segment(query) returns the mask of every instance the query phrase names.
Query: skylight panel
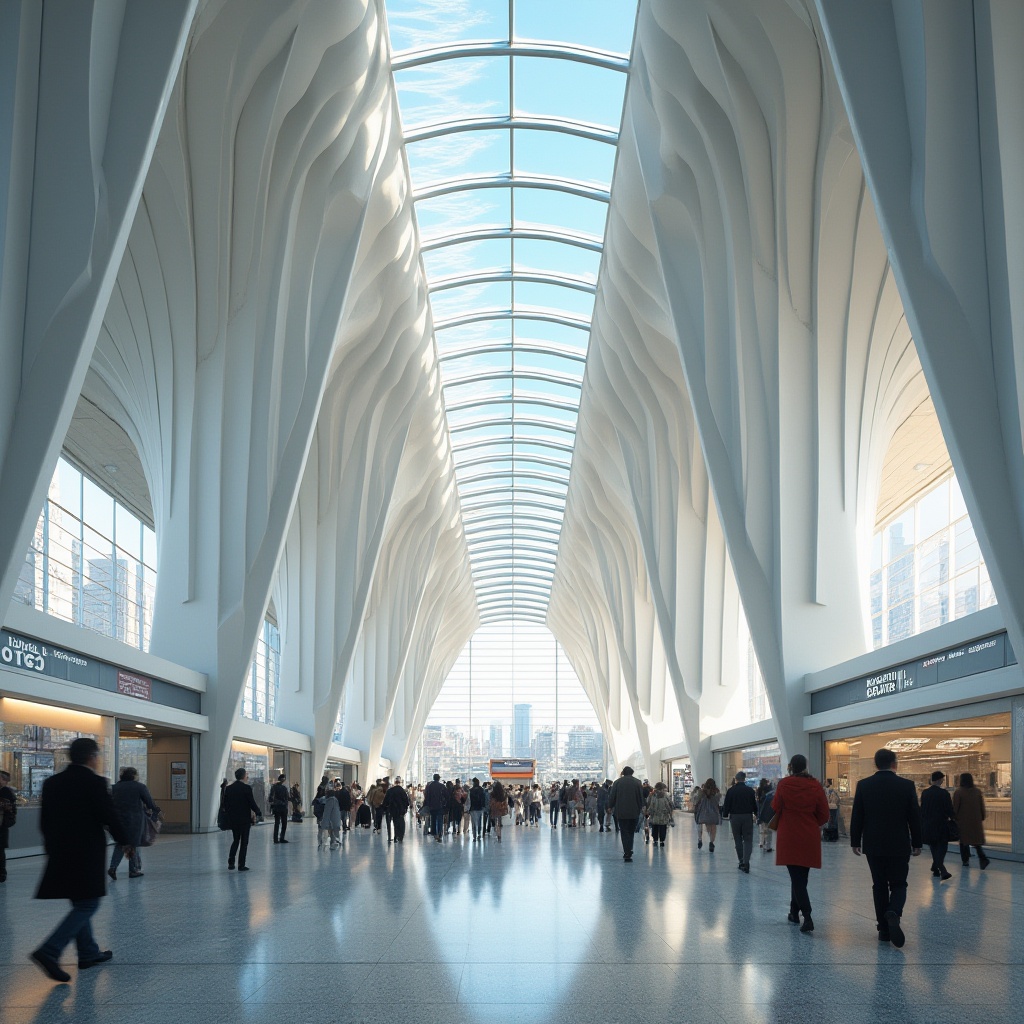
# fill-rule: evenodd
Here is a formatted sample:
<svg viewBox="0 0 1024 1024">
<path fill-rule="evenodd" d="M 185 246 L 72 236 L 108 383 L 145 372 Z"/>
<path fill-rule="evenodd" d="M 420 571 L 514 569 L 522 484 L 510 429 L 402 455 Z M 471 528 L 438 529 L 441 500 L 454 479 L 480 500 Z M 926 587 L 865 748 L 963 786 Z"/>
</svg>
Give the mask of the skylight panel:
<svg viewBox="0 0 1024 1024">
<path fill-rule="evenodd" d="M 591 318 L 595 297 L 590 293 L 563 286 L 526 281 L 518 284 L 516 288 L 516 301 L 518 305 L 536 308 L 557 309 L 570 315 Z"/>
<path fill-rule="evenodd" d="M 513 129 L 515 153 L 513 170 L 517 173 L 554 175 L 597 184 L 607 188 L 610 183 L 614 164 L 615 146 L 607 143 L 556 132 L 527 128 Z"/>
<path fill-rule="evenodd" d="M 475 227 L 510 226 L 512 216 L 511 189 L 477 189 L 419 200 L 416 205 L 417 218 L 422 239 L 445 235 Z"/>
<path fill-rule="evenodd" d="M 567 230 L 603 237 L 607 216 L 607 203 L 557 191 L 528 188 L 515 188 L 515 224 L 552 224 Z"/>
<path fill-rule="evenodd" d="M 511 264 L 511 252 L 508 239 L 491 239 L 488 240 L 458 243 L 424 252 L 423 259 L 428 281 L 461 273 L 467 273 L 477 269 Z"/>
<path fill-rule="evenodd" d="M 507 282 L 500 282 L 469 285 L 433 292 L 431 297 L 434 317 L 438 322 L 458 314 L 480 308 L 509 309 L 512 303 L 512 284 Z"/>
<path fill-rule="evenodd" d="M 509 170 L 509 133 L 507 129 L 489 129 L 446 136 L 407 143 L 406 150 L 414 188 L 423 187 L 443 180 L 471 175 L 475 176 L 507 174 Z"/>
<path fill-rule="evenodd" d="M 509 36 L 509 0 L 405 0 L 398 2 L 391 0 L 387 5 L 388 26 L 392 49 L 396 53 L 458 42 L 465 39 L 484 40 L 506 40 Z"/>
<path fill-rule="evenodd" d="M 628 54 L 636 13 L 636 0 L 586 0 L 586 16 L 581 18 L 579 6 L 573 4 L 552 2 L 552 0 L 516 0 L 514 7 L 513 30 L 515 39 L 552 39 L 571 42 L 607 51 Z"/>
<path fill-rule="evenodd" d="M 514 114 L 540 114 L 606 126 L 616 130 L 620 122 L 625 82 L 623 73 L 579 62 L 535 57 L 514 57 L 514 90 L 512 108 Z"/>
<path fill-rule="evenodd" d="M 557 242 L 531 239 L 523 239 L 516 242 L 514 256 L 514 270 L 547 269 L 557 269 L 564 273 L 596 280 L 600 264 L 601 254 L 590 250 Z"/>
</svg>

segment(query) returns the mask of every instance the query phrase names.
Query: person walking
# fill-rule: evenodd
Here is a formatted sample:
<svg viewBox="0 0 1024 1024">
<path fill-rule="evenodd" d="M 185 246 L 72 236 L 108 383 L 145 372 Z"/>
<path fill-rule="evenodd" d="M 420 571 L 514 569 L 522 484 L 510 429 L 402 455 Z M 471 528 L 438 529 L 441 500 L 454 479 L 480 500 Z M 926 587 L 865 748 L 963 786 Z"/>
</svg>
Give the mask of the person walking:
<svg viewBox="0 0 1024 1024">
<path fill-rule="evenodd" d="M 0 884 L 7 880 L 6 851 L 9 845 L 9 830 L 15 826 L 17 815 L 17 795 L 10 785 L 11 777 L 9 772 L 0 770 Z"/>
<path fill-rule="evenodd" d="M 644 811 L 642 784 L 634 777 L 634 769 L 627 764 L 612 787 L 609 796 L 608 808 L 616 818 L 622 845 L 624 862 L 628 863 L 632 862 L 634 839 L 637 824 Z"/>
<path fill-rule="evenodd" d="M 291 822 L 295 823 L 301 823 L 303 819 L 301 793 L 297 783 L 292 785 L 289 794 L 289 800 L 292 810 Z"/>
<path fill-rule="evenodd" d="M 341 819 L 341 828 L 342 834 L 348 833 L 351 829 L 351 822 L 350 818 L 353 804 L 353 799 L 351 791 L 341 780 L 335 780 L 335 795 L 338 802 Z"/>
<path fill-rule="evenodd" d="M 758 815 L 757 801 L 754 791 L 746 785 L 746 773 L 741 771 L 736 774 L 734 785 L 727 791 L 722 808 L 722 816 L 729 818 L 740 870 L 749 874 L 753 839 L 754 824 Z"/>
<path fill-rule="evenodd" d="M 318 844 L 318 849 L 322 847 L 324 832 L 328 837 L 328 848 L 332 849 L 341 845 L 340 833 L 342 821 L 337 788 L 325 788 L 324 799 L 324 807 Z"/>
<path fill-rule="evenodd" d="M 768 778 L 762 778 L 756 794 L 758 806 L 758 823 L 760 838 L 759 844 L 762 852 L 771 852 L 773 832 L 768 826 L 774 814 L 771 804 L 774 794 L 774 787 Z"/>
<path fill-rule="evenodd" d="M 112 950 L 100 950 L 92 931 L 91 920 L 105 894 L 106 830 L 131 858 L 134 852 L 107 786 L 107 780 L 99 775 L 100 749 L 96 740 L 80 736 L 69 745 L 69 767 L 45 780 L 41 795 L 40 827 L 48 860 L 36 895 L 36 899 L 69 899 L 72 909 L 44 942 L 30 954 L 31 959 L 54 981 L 70 982 L 70 975 L 61 968 L 59 962 L 62 951 L 72 939 L 76 941 L 79 971 L 112 960 Z"/>
<path fill-rule="evenodd" d="M 654 847 L 664 847 L 668 827 L 673 818 L 673 807 L 664 782 L 660 781 L 655 784 L 654 790 L 648 798 L 646 804 L 646 814 L 648 818 L 653 836 Z"/>
<path fill-rule="evenodd" d="M 285 837 L 288 821 L 289 792 L 286 783 L 286 776 L 282 773 L 271 787 L 269 795 L 270 808 L 274 816 L 273 842 L 276 844 L 289 842 Z"/>
<path fill-rule="evenodd" d="M 720 807 L 721 799 L 721 793 L 714 779 L 709 777 L 700 789 L 702 794 L 696 805 L 695 818 L 698 825 L 698 849 L 702 848 L 702 829 L 706 828 L 709 836 L 709 852 L 714 854 L 717 829 L 722 820 Z"/>
<path fill-rule="evenodd" d="M 468 798 L 472 828 L 473 842 L 482 841 L 483 829 L 483 821 L 488 801 L 486 792 L 481 785 L 479 779 L 474 777 L 471 786 Z"/>
<path fill-rule="evenodd" d="M 920 855 L 922 844 L 920 809 L 913 781 L 897 776 L 897 754 L 882 747 L 874 754 L 875 774 L 859 781 L 856 788 L 850 823 L 850 841 L 855 855 L 866 854 L 872 880 L 872 891 L 879 941 L 891 941 L 894 946 L 903 947 L 905 939 L 901 926 L 901 916 L 906 900 L 910 857 Z"/>
<path fill-rule="evenodd" d="M 557 782 L 553 782 L 550 787 L 549 792 L 549 821 L 552 829 L 557 828 L 560 806 L 560 788 Z"/>
<path fill-rule="evenodd" d="M 597 796 L 597 814 L 599 826 L 599 832 L 603 833 L 611 829 L 606 827 L 608 803 L 611 785 L 610 780 L 606 780 L 603 784 L 598 787 Z"/>
<path fill-rule="evenodd" d="M 970 847 L 974 846 L 981 870 L 985 870 L 991 861 L 984 852 L 985 835 L 983 823 L 986 817 L 986 810 L 983 795 L 975 785 L 973 775 L 965 772 L 960 775 L 958 788 L 953 792 L 952 803 L 959 832 L 960 853 L 963 866 L 968 867 L 970 863 Z"/>
<path fill-rule="evenodd" d="M 410 807 L 410 799 L 405 789 L 396 778 L 396 783 L 390 787 L 385 795 L 384 808 L 393 828 L 394 843 L 400 843 L 404 841 L 406 829 L 406 816 Z"/>
<path fill-rule="evenodd" d="M 788 764 L 789 776 L 780 780 L 776 788 L 772 804 L 777 826 L 777 866 L 787 866 L 791 881 L 789 921 L 798 924 L 803 913 L 801 932 L 809 933 L 814 930 L 808 886 L 810 868 L 821 869 L 821 828 L 829 819 L 827 800 L 824 791 L 819 782 L 808 774 L 806 756 L 794 753 Z"/>
<path fill-rule="evenodd" d="M 127 766 L 120 771 L 119 782 L 112 787 L 111 794 L 116 809 L 123 823 L 125 832 L 129 839 L 129 848 L 133 851 L 129 859 L 129 878 L 144 877 L 139 850 L 146 824 L 146 813 L 156 817 L 159 812 L 147 787 L 138 780 L 138 771 L 135 767 Z M 116 881 L 116 870 L 125 854 L 125 847 L 115 843 L 107 873 L 112 880 Z"/>
<path fill-rule="evenodd" d="M 497 841 L 501 842 L 503 818 L 508 814 L 508 803 L 506 791 L 500 781 L 496 780 L 492 784 L 490 794 L 490 816 L 496 833 Z"/>
<path fill-rule="evenodd" d="M 254 798 L 251 786 L 247 784 L 247 771 L 241 767 L 235 770 L 235 782 L 225 788 L 222 793 L 222 802 L 232 834 L 232 841 L 228 856 L 228 870 L 235 870 L 236 853 L 239 872 L 248 870 L 246 860 L 250 831 L 253 823 L 260 814 L 260 810 Z"/>
<path fill-rule="evenodd" d="M 953 876 L 945 868 L 944 860 L 947 853 L 952 829 L 957 828 L 953 803 L 949 793 L 944 786 L 945 774 L 939 769 L 931 774 L 929 786 L 920 795 L 922 841 L 929 846 L 932 858 L 931 872 L 943 882 Z"/>
<path fill-rule="evenodd" d="M 435 773 L 432 782 L 428 783 L 424 791 L 424 804 L 430 814 L 431 822 L 431 832 L 435 837 L 438 843 L 442 842 L 444 816 L 447 797 L 446 789 L 440 780 L 440 775 Z"/>
</svg>

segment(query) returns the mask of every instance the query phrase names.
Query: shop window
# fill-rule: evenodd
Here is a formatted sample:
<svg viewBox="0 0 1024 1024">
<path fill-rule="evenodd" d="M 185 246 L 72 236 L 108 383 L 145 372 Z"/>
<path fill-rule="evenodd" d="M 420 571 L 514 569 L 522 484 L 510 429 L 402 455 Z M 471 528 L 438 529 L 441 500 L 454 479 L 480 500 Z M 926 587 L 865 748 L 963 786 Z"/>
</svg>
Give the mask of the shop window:
<svg viewBox="0 0 1024 1024">
<path fill-rule="evenodd" d="M 156 582 L 156 544 L 153 530 L 64 458 L 60 458 L 14 593 L 15 600 L 61 619 L 146 651 L 149 647 Z"/>
<path fill-rule="evenodd" d="M 1011 715 L 1007 712 L 941 723 L 889 729 L 825 742 L 825 776 L 832 779 L 840 796 L 842 824 L 847 827 L 857 781 L 874 773 L 874 752 L 884 747 L 895 751 L 898 758 L 897 773 L 913 781 L 919 792 L 929 785 L 932 772 L 941 770 L 946 776 L 945 785 L 952 793 L 962 773 L 969 772 L 984 796 L 987 813 L 985 824 L 987 842 L 992 845 L 1009 847 L 1011 842 L 1012 759 L 1011 752 Z"/>
<path fill-rule="evenodd" d="M 955 476 L 947 476 L 876 532 L 873 539 L 868 593 L 872 640 L 876 649 L 997 603 Z"/>
</svg>

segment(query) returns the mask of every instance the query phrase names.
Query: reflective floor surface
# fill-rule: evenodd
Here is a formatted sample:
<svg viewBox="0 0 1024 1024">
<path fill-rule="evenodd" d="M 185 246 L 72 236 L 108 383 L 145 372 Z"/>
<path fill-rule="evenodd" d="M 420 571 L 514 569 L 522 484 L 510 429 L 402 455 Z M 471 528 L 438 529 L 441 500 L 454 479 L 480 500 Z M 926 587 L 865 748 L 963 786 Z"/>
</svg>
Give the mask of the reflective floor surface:
<svg viewBox="0 0 1024 1024">
<path fill-rule="evenodd" d="M 816 932 L 808 936 L 786 921 L 789 876 L 756 850 L 750 876 L 738 871 L 731 845 L 723 836 L 714 855 L 696 849 L 689 821 L 671 830 L 665 850 L 640 845 L 634 863 L 624 865 L 616 836 L 570 830 L 507 828 L 503 842 L 446 841 L 442 846 L 412 834 L 402 846 L 387 846 L 384 837 L 363 832 L 346 837 L 341 850 L 317 850 L 314 823 L 291 826 L 288 845 L 273 845 L 269 826 L 253 829 L 248 874 L 227 873 L 225 836 L 165 837 L 144 854 L 145 878 L 130 881 L 124 868 L 94 920 L 101 948 L 114 948 L 114 961 L 78 974 L 70 948 L 63 957 L 72 983 L 54 985 L 26 957 L 63 914 L 67 904 L 32 900 L 42 860 L 10 861 L 9 880 L 0 893 L 0 1021 L 151 1024 L 230 1022 L 541 1024 L 548 1022 L 712 1022 L 951 1021 L 1020 1022 L 1024 1017 L 1024 896 L 1020 884 L 1024 866 L 995 861 L 985 873 L 950 858 L 953 880 L 933 882 L 927 855 L 914 860 L 904 926 L 909 940 L 902 950 L 877 943 L 867 865 L 844 846 L 826 846 L 823 871 L 811 873 Z"/>
</svg>

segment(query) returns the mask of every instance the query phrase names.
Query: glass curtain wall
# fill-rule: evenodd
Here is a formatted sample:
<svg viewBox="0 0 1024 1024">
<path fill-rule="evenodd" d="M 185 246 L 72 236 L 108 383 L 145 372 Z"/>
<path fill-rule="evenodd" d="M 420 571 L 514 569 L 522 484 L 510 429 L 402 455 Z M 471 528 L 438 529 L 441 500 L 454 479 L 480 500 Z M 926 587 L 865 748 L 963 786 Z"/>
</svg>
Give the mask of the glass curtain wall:
<svg viewBox="0 0 1024 1024">
<path fill-rule="evenodd" d="M 951 474 L 898 512 L 875 533 L 872 545 L 870 587 L 870 608 L 873 645 L 876 649 L 995 604 L 996 598 L 957 480 Z"/>
<path fill-rule="evenodd" d="M 537 781 L 548 782 L 557 777 L 604 778 L 605 766 L 604 740 L 597 716 L 565 654 L 545 626 L 515 621 L 483 626 L 467 644 L 433 706 L 411 765 L 420 782 L 437 772 L 445 778 L 487 778 L 489 758 L 524 757 L 537 760 Z"/>
<path fill-rule="evenodd" d="M 244 688 L 240 714 L 245 718 L 270 724 L 275 724 L 280 672 L 281 643 L 278 627 L 266 618 L 258 639 L 254 659 Z"/>
<path fill-rule="evenodd" d="M 14 593 L 14 600 L 145 651 L 149 648 L 157 570 L 156 536 L 152 529 L 63 457 L 56 470 Z"/>
</svg>

